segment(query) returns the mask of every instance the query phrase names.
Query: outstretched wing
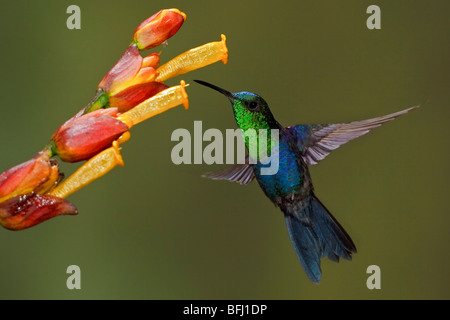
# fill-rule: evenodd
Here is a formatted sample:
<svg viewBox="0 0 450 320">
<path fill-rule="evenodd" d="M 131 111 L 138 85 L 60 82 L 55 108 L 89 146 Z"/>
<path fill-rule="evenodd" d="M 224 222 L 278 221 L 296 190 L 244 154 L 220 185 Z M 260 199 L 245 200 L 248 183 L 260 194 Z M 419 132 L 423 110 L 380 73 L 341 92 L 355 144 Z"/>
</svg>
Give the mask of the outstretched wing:
<svg viewBox="0 0 450 320">
<path fill-rule="evenodd" d="M 401 111 L 376 118 L 348 123 L 340 124 L 310 125 L 298 125 L 284 128 L 297 139 L 297 145 L 306 164 L 311 165 L 317 164 L 321 160 L 325 158 L 331 151 L 350 141 L 367 133 L 372 129 L 380 126 L 384 123 L 393 120 L 397 117 L 419 107 L 415 106 Z"/>
<path fill-rule="evenodd" d="M 222 170 L 217 171 L 204 174 L 201 176 L 215 180 L 226 180 L 239 183 L 245 185 L 251 183 L 255 177 L 253 170 L 253 165 L 246 163 L 244 164 L 239 164 L 233 165 Z"/>
</svg>

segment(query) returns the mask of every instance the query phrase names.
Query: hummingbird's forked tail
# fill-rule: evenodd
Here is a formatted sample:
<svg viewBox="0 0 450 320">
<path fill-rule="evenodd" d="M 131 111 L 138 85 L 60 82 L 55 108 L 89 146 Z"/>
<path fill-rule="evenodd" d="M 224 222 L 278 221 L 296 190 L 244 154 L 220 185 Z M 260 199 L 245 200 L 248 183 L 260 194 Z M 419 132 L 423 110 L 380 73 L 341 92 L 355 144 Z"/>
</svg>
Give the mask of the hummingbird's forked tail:
<svg viewBox="0 0 450 320">
<path fill-rule="evenodd" d="M 318 199 L 312 194 L 305 200 L 306 204 L 299 212 L 288 212 L 295 207 L 285 208 L 285 219 L 289 235 L 297 255 L 309 278 L 315 283 L 319 283 L 321 279 L 321 274 L 320 261 L 321 257 L 326 256 L 333 261 L 338 262 L 340 257 L 351 261 L 351 254 L 356 252 L 356 248 L 350 237 L 343 228 Z"/>
</svg>

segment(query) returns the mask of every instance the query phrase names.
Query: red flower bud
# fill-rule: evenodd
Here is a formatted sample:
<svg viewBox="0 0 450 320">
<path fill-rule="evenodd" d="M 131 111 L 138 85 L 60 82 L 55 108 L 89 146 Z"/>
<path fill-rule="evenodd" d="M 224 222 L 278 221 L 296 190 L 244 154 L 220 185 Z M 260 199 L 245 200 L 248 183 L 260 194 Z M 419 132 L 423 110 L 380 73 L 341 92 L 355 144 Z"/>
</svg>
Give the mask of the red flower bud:
<svg viewBox="0 0 450 320">
<path fill-rule="evenodd" d="M 111 146 L 112 142 L 116 140 L 125 132 L 129 129 L 127 125 L 115 118 L 117 115 L 117 108 L 109 108 L 107 109 L 100 109 L 72 119 L 63 124 L 55 133 L 52 137 L 54 145 L 53 152 L 57 154 L 63 161 L 70 162 L 76 162 L 88 159 L 105 149 Z"/>
<path fill-rule="evenodd" d="M 73 215 L 77 214 L 77 210 L 75 206 L 64 199 L 48 195 L 34 194 L 28 194 L 11 198 L 0 204 L 0 224 L 4 227 L 11 230 L 22 230 L 36 225 L 51 218 L 61 215 Z"/>
<path fill-rule="evenodd" d="M 59 169 L 56 161 L 49 159 L 49 152 L 41 151 L 37 155 L 31 159 L 4 172 L 0 176 L 0 203 L 10 198 L 20 195 L 31 193 L 44 193 L 53 187 L 60 180 Z"/>
<path fill-rule="evenodd" d="M 129 110 L 151 97 L 160 92 L 168 88 L 165 84 L 157 82 L 149 82 L 151 83 L 146 83 L 135 85 L 121 91 L 115 95 L 111 96 L 109 102 L 111 106 L 118 107 L 119 111 L 124 112 Z"/>
<path fill-rule="evenodd" d="M 140 24 L 135 31 L 133 42 L 136 43 L 140 50 L 146 50 L 158 46 L 171 37 L 177 32 L 184 22 L 186 18 L 185 14 L 177 9 L 164 9 L 153 15 Z"/>
</svg>

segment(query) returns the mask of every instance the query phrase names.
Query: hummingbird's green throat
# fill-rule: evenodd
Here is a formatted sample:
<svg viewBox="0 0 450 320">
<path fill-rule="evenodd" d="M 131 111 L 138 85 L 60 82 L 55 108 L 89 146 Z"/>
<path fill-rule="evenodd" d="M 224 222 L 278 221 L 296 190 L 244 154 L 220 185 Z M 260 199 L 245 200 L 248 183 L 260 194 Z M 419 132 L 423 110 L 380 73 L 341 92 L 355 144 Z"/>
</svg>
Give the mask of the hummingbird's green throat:
<svg viewBox="0 0 450 320">
<path fill-rule="evenodd" d="M 238 126 L 242 131 L 242 135 L 251 157 L 255 159 L 265 160 L 260 158 L 262 154 L 269 156 L 271 155 L 271 151 L 278 141 L 278 132 L 273 130 L 278 130 L 282 128 L 274 118 L 265 100 L 261 97 L 253 93 L 242 91 L 244 92 L 233 93 L 207 82 L 198 80 L 193 81 L 211 88 L 221 93 L 227 97 L 232 104 L 234 116 Z M 271 135 L 276 132 L 276 136 L 273 140 Z M 260 146 L 264 152 L 260 153 Z"/>
</svg>

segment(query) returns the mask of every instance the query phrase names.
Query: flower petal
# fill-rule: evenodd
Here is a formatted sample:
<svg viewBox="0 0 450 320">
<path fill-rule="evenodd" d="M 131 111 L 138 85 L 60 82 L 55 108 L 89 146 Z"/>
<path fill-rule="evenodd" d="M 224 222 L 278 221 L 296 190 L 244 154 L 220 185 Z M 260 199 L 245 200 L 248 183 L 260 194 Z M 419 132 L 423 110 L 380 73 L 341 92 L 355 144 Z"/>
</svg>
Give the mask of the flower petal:
<svg viewBox="0 0 450 320">
<path fill-rule="evenodd" d="M 146 68 L 141 68 L 137 74 L 132 78 L 118 86 L 114 86 L 114 89 L 110 91 L 110 98 L 120 92 L 124 90 L 132 87 L 136 85 L 143 84 L 151 82 L 155 79 L 156 75 L 156 71 L 155 68 L 151 67 L 144 67 Z"/>
<path fill-rule="evenodd" d="M 149 67 L 157 68 L 159 66 L 160 58 L 158 53 L 152 53 L 144 58 L 142 64 L 142 68 Z"/>
<path fill-rule="evenodd" d="M 141 67 L 142 63 L 142 58 L 136 45 L 131 45 L 111 70 L 108 72 L 100 83 L 98 87 L 103 89 L 105 92 L 109 92 L 126 81 L 133 78 L 138 72 Z"/>
<path fill-rule="evenodd" d="M 112 146 L 104 150 L 88 160 L 74 173 L 52 190 L 50 191 L 49 195 L 55 196 L 61 198 L 65 198 L 71 194 L 84 187 L 93 181 L 99 178 L 111 170 L 118 165 L 123 166 L 124 164 L 122 157 L 119 151 L 119 142 L 117 141 L 113 141 Z M 129 132 L 128 131 L 118 140 L 120 141 L 125 136 L 125 140 L 129 137 Z"/>
<path fill-rule="evenodd" d="M 22 230 L 36 225 L 51 218 L 61 215 L 73 215 L 77 214 L 77 208 L 72 204 L 64 199 L 48 195 L 33 194 L 29 194 L 24 196 L 16 196 L 0 204 L 0 224 L 4 227 L 11 230 Z"/>
<path fill-rule="evenodd" d="M 110 146 L 113 141 L 120 137 L 120 135 L 129 129 L 127 125 L 114 117 L 117 113 L 117 108 L 109 108 L 107 109 L 100 109 L 77 118 L 67 124 L 60 127 L 52 137 L 54 145 L 54 151 L 63 161 L 70 162 L 76 162 L 88 159 Z"/>
<path fill-rule="evenodd" d="M 153 15 L 140 24 L 135 31 L 133 40 L 137 45 L 140 50 L 146 50 L 158 46 L 171 37 L 177 32 L 184 22 L 186 18 L 185 14 L 177 9 L 164 9 Z"/>
<path fill-rule="evenodd" d="M 144 101 L 158 93 L 168 88 L 166 85 L 158 82 L 150 82 L 148 83 L 138 84 L 128 88 L 110 97 L 110 101 L 109 102 L 112 107 L 118 108 L 119 112 L 124 112 L 129 110 Z"/>
<path fill-rule="evenodd" d="M 126 123 L 130 123 L 134 125 L 163 112 L 164 112 L 181 104 L 187 109 L 189 104 L 188 97 L 185 90 L 186 84 L 182 79 L 179 85 L 170 87 L 149 98 L 130 110 L 117 117 Z"/>
<path fill-rule="evenodd" d="M 226 45 L 226 36 L 222 34 L 221 37 L 221 41 L 211 42 L 189 50 L 179 55 L 157 68 L 157 74 L 156 81 L 163 82 L 171 78 L 203 67 L 221 60 L 226 65 L 228 58 L 228 49 Z"/>
<path fill-rule="evenodd" d="M 0 176 L 0 202 L 4 201 L 15 196 L 21 195 L 33 192 L 38 192 L 39 187 L 41 190 L 50 188 L 58 178 L 58 168 L 56 163 L 50 161 L 48 152 L 42 151 L 37 154 L 31 159 L 4 172 Z"/>
</svg>

